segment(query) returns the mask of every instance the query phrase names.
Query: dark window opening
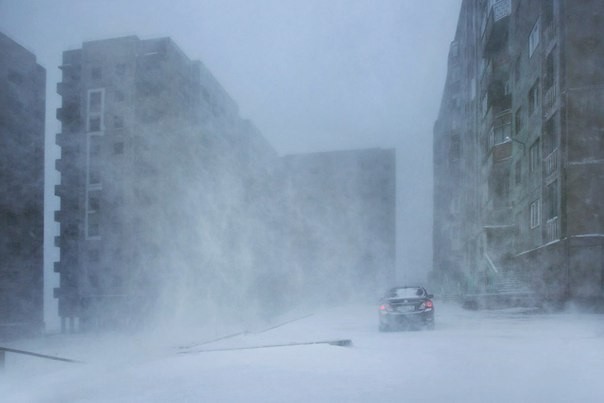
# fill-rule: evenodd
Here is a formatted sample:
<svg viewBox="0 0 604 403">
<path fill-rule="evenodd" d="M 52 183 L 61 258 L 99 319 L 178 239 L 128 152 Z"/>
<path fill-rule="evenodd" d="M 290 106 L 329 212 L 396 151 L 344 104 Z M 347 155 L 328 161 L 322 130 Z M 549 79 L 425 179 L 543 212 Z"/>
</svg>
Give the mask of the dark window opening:
<svg viewBox="0 0 604 403">
<path fill-rule="evenodd" d="M 124 143 L 122 142 L 117 142 L 113 144 L 114 154 L 123 154 L 124 152 Z"/>
<path fill-rule="evenodd" d="M 529 115 L 532 115 L 538 108 L 540 104 L 539 87 L 539 80 L 537 80 L 533 85 L 529 91 L 528 97 L 529 111 Z"/>
<path fill-rule="evenodd" d="M 541 153 L 540 150 L 540 141 L 538 138 L 531 146 L 529 152 L 529 159 L 530 157 L 529 166 L 530 172 L 533 173 L 538 171 L 540 164 L 540 157 Z"/>
<path fill-rule="evenodd" d="M 554 49 L 547 55 L 544 82 L 544 90 L 551 88 L 554 83 Z"/>
</svg>

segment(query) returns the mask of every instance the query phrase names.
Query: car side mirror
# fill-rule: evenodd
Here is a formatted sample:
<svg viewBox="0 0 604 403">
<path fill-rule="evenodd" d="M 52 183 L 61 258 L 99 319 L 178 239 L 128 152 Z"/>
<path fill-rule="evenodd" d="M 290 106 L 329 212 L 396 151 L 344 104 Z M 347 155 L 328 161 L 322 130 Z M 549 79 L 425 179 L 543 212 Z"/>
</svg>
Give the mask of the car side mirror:
<svg viewBox="0 0 604 403">
<path fill-rule="evenodd" d="M 432 298 L 434 298 L 434 295 L 432 294 L 428 294 L 427 297 L 431 299 Z"/>
</svg>

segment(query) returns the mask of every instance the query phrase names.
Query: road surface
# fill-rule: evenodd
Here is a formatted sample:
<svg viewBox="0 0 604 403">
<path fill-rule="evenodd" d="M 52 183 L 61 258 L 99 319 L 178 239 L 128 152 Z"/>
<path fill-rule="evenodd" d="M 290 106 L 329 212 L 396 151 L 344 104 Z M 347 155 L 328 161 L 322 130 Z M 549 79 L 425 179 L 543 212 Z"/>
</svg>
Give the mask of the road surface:
<svg viewBox="0 0 604 403">
<path fill-rule="evenodd" d="M 482 311 L 466 311 L 454 305 L 436 302 L 436 330 L 380 333 L 377 329 L 377 307 L 357 305 L 332 308 L 263 332 L 245 333 L 211 343 L 173 343 L 167 340 L 147 342 L 143 336 L 109 335 L 100 336 L 88 335 L 63 336 L 17 343 L 13 347 L 38 349 L 39 353 L 52 353 L 88 362 L 82 365 L 42 361 L 38 359 L 7 355 L 6 369 L 0 380 L 0 395 L 13 402 L 355 402 L 604 402 L 604 315 L 574 313 L 544 314 L 520 310 Z M 353 341 L 351 346 L 306 343 L 343 339 Z"/>
</svg>

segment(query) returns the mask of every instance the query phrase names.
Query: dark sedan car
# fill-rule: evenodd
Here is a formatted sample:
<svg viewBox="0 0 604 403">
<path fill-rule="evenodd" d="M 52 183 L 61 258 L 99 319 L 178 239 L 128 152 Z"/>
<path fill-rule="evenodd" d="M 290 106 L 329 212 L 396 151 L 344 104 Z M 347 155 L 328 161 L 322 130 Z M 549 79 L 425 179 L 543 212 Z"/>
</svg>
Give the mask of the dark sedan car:
<svg viewBox="0 0 604 403">
<path fill-rule="evenodd" d="M 380 301 L 379 312 L 379 331 L 387 331 L 395 329 L 401 329 L 416 328 L 422 326 L 429 329 L 434 329 L 434 305 L 432 299 L 433 295 L 429 294 L 423 287 L 417 286 L 404 286 L 390 289 Z"/>
</svg>

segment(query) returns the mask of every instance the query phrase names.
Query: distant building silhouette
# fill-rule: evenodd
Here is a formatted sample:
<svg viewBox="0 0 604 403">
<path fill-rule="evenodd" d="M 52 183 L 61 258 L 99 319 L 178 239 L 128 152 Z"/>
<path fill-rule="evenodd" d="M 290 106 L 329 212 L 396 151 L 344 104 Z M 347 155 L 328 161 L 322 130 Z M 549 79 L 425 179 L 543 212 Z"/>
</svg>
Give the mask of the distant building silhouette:
<svg viewBox="0 0 604 403">
<path fill-rule="evenodd" d="M 45 94 L 46 70 L 36 63 L 36 56 L 0 32 L 0 338 L 36 333 L 43 328 L 43 270 L 44 160 Z"/>
<path fill-rule="evenodd" d="M 448 291 L 480 296 L 497 295 L 492 300 L 512 302 L 504 295 L 535 295 L 539 300 L 559 302 L 568 299 L 601 302 L 604 296 L 604 146 L 604 50 L 602 17 L 604 6 L 600 1 L 539 0 L 519 1 L 463 0 L 455 39 L 450 46 L 448 74 L 439 117 L 434 128 L 434 278 Z"/>
<path fill-rule="evenodd" d="M 301 270 L 308 286 L 307 291 L 324 300 L 366 297 L 374 298 L 395 283 L 396 218 L 396 157 L 394 149 L 364 149 L 359 150 L 324 152 L 283 156 L 285 183 L 283 187 L 288 204 L 286 228 L 288 232 L 287 250 L 292 256 L 291 262 Z"/>
</svg>

